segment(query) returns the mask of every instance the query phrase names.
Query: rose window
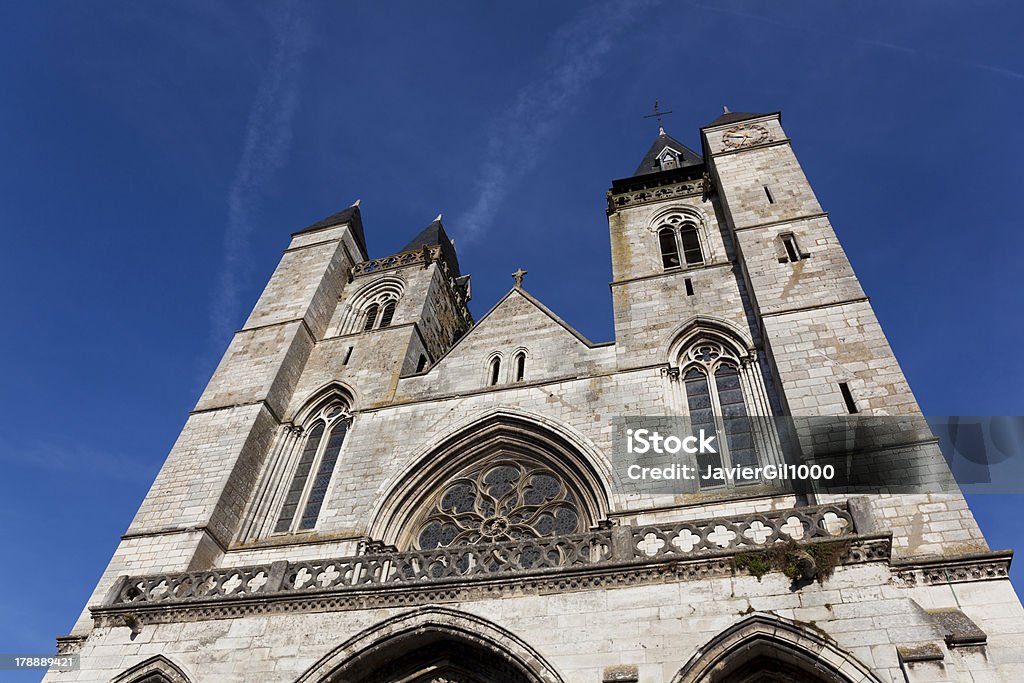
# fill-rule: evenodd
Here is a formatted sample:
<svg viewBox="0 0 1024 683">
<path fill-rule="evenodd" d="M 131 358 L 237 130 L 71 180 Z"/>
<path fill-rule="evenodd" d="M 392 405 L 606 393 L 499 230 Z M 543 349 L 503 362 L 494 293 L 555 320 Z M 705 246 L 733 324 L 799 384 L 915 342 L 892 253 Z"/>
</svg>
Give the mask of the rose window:
<svg viewBox="0 0 1024 683">
<path fill-rule="evenodd" d="M 417 528 L 415 544 L 422 550 L 461 544 L 502 542 L 576 533 L 586 530 L 575 498 L 558 476 L 544 467 L 529 463 L 501 461 L 476 470 L 447 483 L 433 500 Z"/>
</svg>

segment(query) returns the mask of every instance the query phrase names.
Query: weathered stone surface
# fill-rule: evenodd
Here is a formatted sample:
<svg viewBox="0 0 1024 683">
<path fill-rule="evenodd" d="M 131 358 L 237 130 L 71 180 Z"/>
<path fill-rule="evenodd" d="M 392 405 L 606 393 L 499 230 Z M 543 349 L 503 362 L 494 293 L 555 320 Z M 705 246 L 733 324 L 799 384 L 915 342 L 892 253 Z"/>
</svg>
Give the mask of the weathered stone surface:
<svg viewBox="0 0 1024 683">
<path fill-rule="evenodd" d="M 839 383 L 847 385 L 858 414 L 917 417 L 920 410 L 833 229 L 802 172 L 777 115 L 753 115 L 704 130 L 705 164 L 617 182 L 608 196 L 615 340 L 596 344 L 574 331 L 525 289 L 513 288 L 475 327 L 466 305 L 468 282 L 453 277 L 437 247 L 366 262 L 348 224 L 296 234 L 244 327 L 237 333 L 101 579 L 87 609 L 60 648 L 82 654 L 82 671 L 47 674 L 46 681 L 131 681 L 157 672 L 172 681 L 327 681 L 329 671 L 355 672 L 382 641 L 398 655 L 422 644 L 401 634 L 436 634 L 476 648 L 481 662 L 500 667 L 507 680 L 684 682 L 774 653 L 773 666 L 830 673 L 829 681 L 1015 681 L 1024 676 L 1024 612 L 1008 581 L 1009 555 L 990 552 L 963 497 L 958 492 L 841 497 L 734 488 L 702 496 L 620 492 L 612 482 L 613 418 L 688 414 L 681 375 L 692 345 L 709 340 L 728 345 L 741 365 L 743 404 L 750 415 L 840 416 L 850 410 Z M 547 467 L 592 494 L 585 512 L 595 528 L 573 541 L 574 561 L 479 545 L 460 559 L 453 549 L 417 555 L 411 523 L 419 506 L 471 459 L 543 457 Z M 834 538 L 838 553 L 819 581 L 790 580 L 766 557 L 735 566 L 734 555 L 798 525 L 786 511 L 814 504 L 836 504 L 847 529 Z M 301 516 L 328 447 L 315 451 L 308 479 L 296 478 L 316 415 L 336 404 L 349 427 L 333 468 L 323 473 L 322 503 L 309 528 L 274 532 L 294 481 L 299 481 Z M 665 269 L 657 230 L 686 223 L 696 228 L 702 254 L 694 263 Z M 130 578 L 158 594 L 186 575 L 188 608 L 117 604 Z M 925 470 L 942 458 L 933 444 L 897 443 L 898 462 Z M 367 306 L 391 300 L 396 305 L 389 326 L 366 330 Z M 407 584 L 394 588 L 366 576 L 394 576 L 388 558 L 408 563 Z M 794 259 L 781 240 L 787 234 L 799 245 Z M 581 562 L 587 542 L 600 562 Z M 530 561 L 533 572 L 519 572 L 513 561 Z M 526 354 L 522 379 L 513 359 Z M 489 363 L 501 359 L 495 382 Z"/>
</svg>

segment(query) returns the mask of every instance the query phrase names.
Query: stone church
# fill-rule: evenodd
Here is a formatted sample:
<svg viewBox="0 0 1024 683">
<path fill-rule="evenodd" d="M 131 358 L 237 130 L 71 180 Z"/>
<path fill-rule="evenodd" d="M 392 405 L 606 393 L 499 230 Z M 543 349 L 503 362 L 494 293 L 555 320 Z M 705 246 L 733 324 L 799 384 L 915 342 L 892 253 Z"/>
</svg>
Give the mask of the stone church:
<svg viewBox="0 0 1024 683">
<path fill-rule="evenodd" d="M 920 417 L 919 408 L 825 212 L 796 159 L 778 114 L 725 113 L 701 129 L 699 153 L 661 131 L 633 174 L 613 181 L 607 193 L 614 340 L 591 342 L 530 293 L 520 269 L 506 294 L 478 321 L 467 308 L 472 285 L 438 216 L 397 254 L 370 259 L 359 202 L 295 234 L 246 323 L 236 333 L 75 627 L 58 641 L 58 651 L 80 655 L 80 670 L 48 673 L 45 680 L 132 683 L 270 682 L 293 683 L 817 683 L 1018 682 L 1024 680 L 1024 613 L 1007 576 L 1011 552 L 990 550 L 960 491 L 835 493 L 715 479 L 685 491 L 617 485 L 615 420 L 632 416 L 676 416 L 706 421 L 803 416 Z M 717 466 L 758 466 L 780 458 L 773 430 L 761 427 L 727 438 L 715 456 Z M 942 460 L 934 440 L 911 430 L 878 447 L 927 469 Z"/>
</svg>

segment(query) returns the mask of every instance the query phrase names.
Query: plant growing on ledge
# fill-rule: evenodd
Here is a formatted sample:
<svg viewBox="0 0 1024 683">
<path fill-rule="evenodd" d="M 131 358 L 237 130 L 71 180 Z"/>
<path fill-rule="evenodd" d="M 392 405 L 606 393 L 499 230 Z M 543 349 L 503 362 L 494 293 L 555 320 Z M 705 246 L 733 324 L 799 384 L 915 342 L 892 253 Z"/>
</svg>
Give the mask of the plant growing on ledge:
<svg viewBox="0 0 1024 683">
<path fill-rule="evenodd" d="M 849 552 L 850 541 L 815 543 L 817 544 L 799 545 L 794 540 L 787 543 L 778 543 L 766 549 L 741 553 L 733 557 L 732 562 L 734 570 L 745 570 L 760 581 L 763 576 L 773 570 L 781 572 L 795 583 L 803 581 L 817 580 L 820 584 L 830 577 L 843 556 Z"/>
</svg>

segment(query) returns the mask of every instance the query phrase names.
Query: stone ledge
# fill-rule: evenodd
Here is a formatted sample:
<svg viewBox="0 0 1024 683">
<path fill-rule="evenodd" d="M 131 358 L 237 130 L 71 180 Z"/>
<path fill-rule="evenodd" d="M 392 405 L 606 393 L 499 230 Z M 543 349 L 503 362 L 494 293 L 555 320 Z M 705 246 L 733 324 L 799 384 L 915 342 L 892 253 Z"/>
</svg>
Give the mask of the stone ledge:
<svg viewBox="0 0 1024 683">
<path fill-rule="evenodd" d="M 1013 550 L 1003 550 L 954 556 L 905 561 L 893 563 L 893 569 L 906 585 L 956 583 L 1003 579 L 1009 579 L 1009 569 L 1013 554 Z"/>
<path fill-rule="evenodd" d="M 194 599 L 187 602 L 108 605 L 90 607 L 95 623 L 105 627 L 123 626 L 129 621 L 136 624 L 162 623 L 234 618 L 255 615 L 303 612 L 347 611 L 532 595 L 606 589 L 741 575 L 733 565 L 732 558 L 742 550 L 733 548 L 692 559 L 658 558 L 572 569 L 550 568 L 533 573 L 511 577 L 478 579 L 456 577 L 409 585 L 347 587 L 311 593 L 277 592 L 241 596 L 230 599 L 218 598 Z M 847 543 L 849 548 L 840 559 L 840 566 L 888 561 L 891 554 L 891 536 L 846 536 L 834 539 L 813 539 L 815 543 Z"/>
</svg>

